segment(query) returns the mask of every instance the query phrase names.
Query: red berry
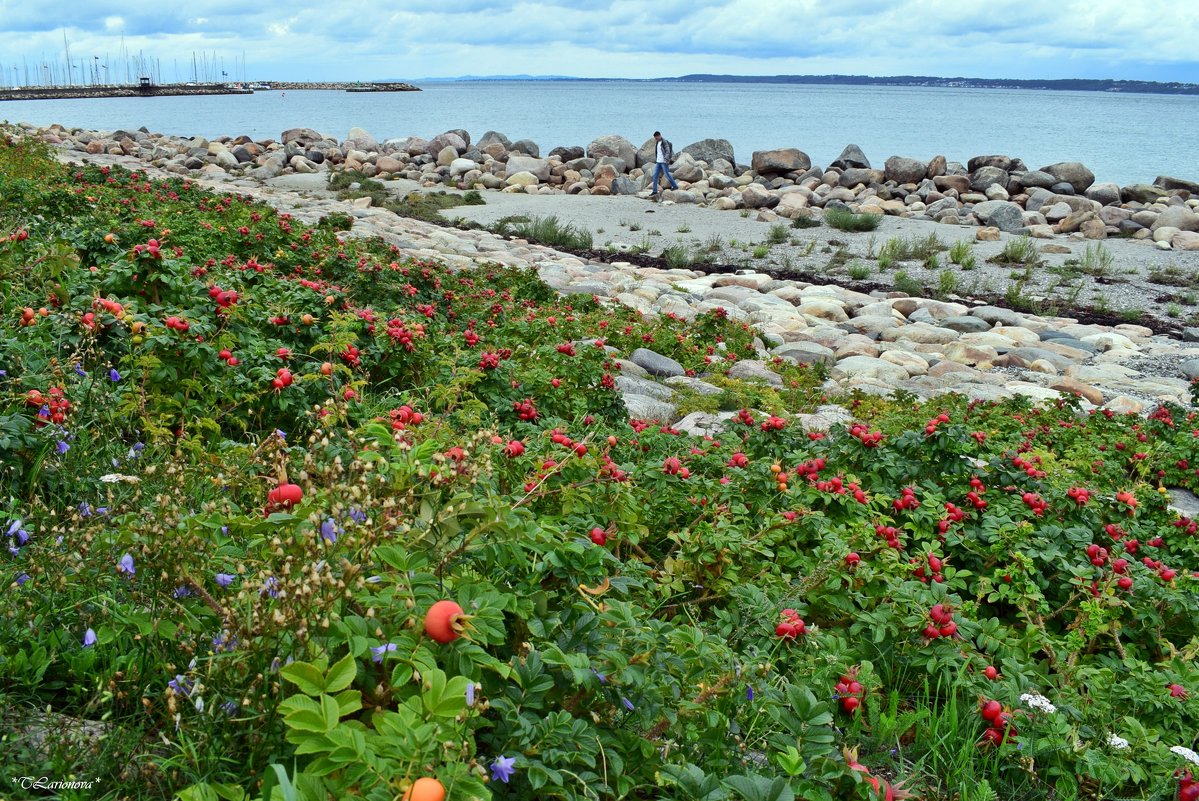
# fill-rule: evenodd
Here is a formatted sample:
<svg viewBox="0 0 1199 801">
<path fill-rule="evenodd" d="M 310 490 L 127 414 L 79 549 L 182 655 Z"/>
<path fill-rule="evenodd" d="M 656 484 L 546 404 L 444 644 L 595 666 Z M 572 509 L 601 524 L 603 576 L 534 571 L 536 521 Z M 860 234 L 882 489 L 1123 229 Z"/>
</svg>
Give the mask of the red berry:
<svg viewBox="0 0 1199 801">
<path fill-rule="evenodd" d="M 845 711 L 849 713 L 852 713 L 859 708 L 861 701 L 856 697 L 851 696 L 842 699 L 842 705 Z"/>
<path fill-rule="evenodd" d="M 597 545 L 602 546 L 606 544 L 607 538 L 607 534 L 605 530 L 599 527 L 594 527 L 589 534 L 591 541 Z"/>
<path fill-rule="evenodd" d="M 986 700 L 981 707 L 981 714 L 984 719 L 990 721 L 994 721 L 998 715 L 1002 712 L 1002 706 L 998 701 L 992 700 Z"/>
<path fill-rule="evenodd" d="M 996 680 L 999 674 L 997 669 L 993 665 L 988 665 L 984 670 L 984 675 L 987 679 L 992 681 Z"/>
</svg>

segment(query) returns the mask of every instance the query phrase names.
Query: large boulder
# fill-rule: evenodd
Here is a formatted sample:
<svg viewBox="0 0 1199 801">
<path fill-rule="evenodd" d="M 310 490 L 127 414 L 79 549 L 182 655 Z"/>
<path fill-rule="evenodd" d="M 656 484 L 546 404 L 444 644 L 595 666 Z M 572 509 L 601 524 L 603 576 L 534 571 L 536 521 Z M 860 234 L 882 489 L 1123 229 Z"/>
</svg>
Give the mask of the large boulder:
<svg viewBox="0 0 1199 801">
<path fill-rule="evenodd" d="M 684 152 L 677 156 L 671 167 L 671 173 L 677 180 L 692 183 L 702 180 L 704 176 L 702 168 L 697 163 L 695 158 L 690 153 Z"/>
<path fill-rule="evenodd" d="M 378 152 L 380 148 L 379 144 L 375 137 L 365 130 L 359 127 L 353 127 L 349 131 L 345 140 L 342 144 L 344 149 L 347 150 L 351 148 L 368 152 Z"/>
<path fill-rule="evenodd" d="M 540 156 L 539 146 L 531 140 L 527 139 L 521 139 L 511 144 L 510 151 L 531 156 L 536 158 Z"/>
<path fill-rule="evenodd" d="M 418 156 L 428 154 L 429 141 L 421 137 L 410 136 L 408 137 L 389 139 L 384 144 L 384 152 L 391 153 L 402 153 L 408 156 Z"/>
<path fill-rule="evenodd" d="M 751 169 L 760 174 L 777 174 L 807 171 L 811 166 L 811 160 L 807 154 L 797 148 L 785 148 L 780 149 L 761 151 L 754 151 L 751 158 Z"/>
<path fill-rule="evenodd" d="M 1121 199 L 1120 187 L 1114 183 L 1099 183 L 1093 185 L 1086 190 L 1085 197 L 1099 203 L 1104 206 L 1119 204 Z"/>
<path fill-rule="evenodd" d="M 571 161 L 585 157 L 585 150 L 580 146 L 560 146 L 552 149 L 547 156 L 551 157 L 558 156 L 564 164 Z"/>
<path fill-rule="evenodd" d="M 1125 186 L 1121 188 L 1121 198 L 1123 202 L 1136 202 L 1150 204 L 1159 199 L 1167 196 L 1168 192 L 1157 186 L 1146 184 L 1134 184 L 1136 185 Z"/>
<path fill-rule="evenodd" d="M 1041 168 L 1041 171 L 1053 176 L 1057 181 L 1070 184 L 1076 193 L 1084 193 L 1095 181 L 1095 176 L 1086 166 L 1078 162 L 1060 162 Z"/>
<path fill-rule="evenodd" d="M 1199 217 L 1186 206 L 1169 207 L 1161 212 L 1151 226 L 1152 230 L 1156 231 L 1165 227 L 1177 228 L 1181 231 L 1199 231 Z"/>
<path fill-rule="evenodd" d="M 974 213 L 984 225 L 996 227 L 1005 232 L 1014 233 L 1024 227 L 1023 213 L 1021 207 L 1012 202 L 997 200 L 992 200 L 976 204 L 973 209 Z"/>
<path fill-rule="evenodd" d="M 840 177 L 839 183 L 840 187 L 852 188 L 860 184 L 866 186 L 881 183 L 887 179 L 883 171 L 866 168 L 851 167 L 843 170 Z"/>
<path fill-rule="evenodd" d="M 682 149 L 681 153 L 689 154 L 697 161 L 701 161 L 711 164 L 720 158 L 728 162 L 735 163 L 734 148 L 728 140 L 722 139 L 714 139 L 708 138 L 688 145 Z"/>
<path fill-rule="evenodd" d="M 1009 157 L 1002 155 L 987 155 L 985 156 L 977 156 L 970 159 L 967 164 L 967 170 L 972 173 L 984 167 L 993 167 L 1008 173 L 1012 168 L 1013 160 Z"/>
<path fill-rule="evenodd" d="M 620 158 L 626 166 L 630 167 L 636 164 L 637 148 L 627 139 L 618 135 L 605 135 L 594 140 L 588 145 L 586 155 L 597 160 L 606 156 Z"/>
<path fill-rule="evenodd" d="M 1199 197 L 1199 183 L 1182 179 L 1165 176 L 1158 176 L 1153 184 L 1166 190 L 1184 190 L 1192 194 L 1192 196 Z"/>
<path fill-rule="evenodd" d="M 283 131 L 280 137 L 280 142 L 286 145 L 294 142 L 302 145 L 306 145 L 324 140 L 326 138 L 314 130 L 309 128 L 294 128 Z"/>
<path fill-rule="evenodd" d="M 533 157 L 513 152 L 509 157 L 506 165 L 507 175 L 513 175 L 520 172 L 529 172 L 536 176 L 541 181 L 548 181 L 551 171 L 551 167 L 548 160 Z"/>
<path fill-rule="evenodd" d="M 992 165 L 985 165 L 971 171 L 971 179 L 970 188 L 980 192 L 985 192 L 990 186 L 997 185 L 1006 188 L 1009 181 L 1009 175 L 1007 171 Z"/>
<path fill-rule="evenodd" d="M 849 144 L 843 150 L 836 160 L 831 163 L 829 167 L 844 170 L 852 168 L 870 169 L 871 165 L 868 159 L 858 145 L 854 144 Z"/>
<path fill-rule="evenodd" d="M 744 187 L 741 193 L 742 200 L 747 208 L 772 208 L 778 204 L 780 200 L 778 196 L 760 184 L 754 183 L 750 183 Z"/>
<path fill-rule="evenodd" d="M 476 146 L 481 150 L 489 145 L 498 143 L 502 145 L 505 151 L 511 150 L 512 141 L 502 133 L 493 130 L 489 130 L 477 141 Z"/>
<path fill-rule="evenodd" d="M 434 158 L 438 158 L 442 151 L 447 148 L 453 148 L 456 155 L 462 154 L 466 152 L 468 146 L 465 140 L 455 132 L 446 132 L 436 136 L 428 142 L 425 153 Z"/>
<path fill-rule="evenodd" d="M 1048 173 L 1038 170 L 1034 170 L 1021 173 L 1012 177 L 1025 189 L 1036 188 L 1041 188 L 1048 189 L 1058 182 L 1058 179 Z"/>
<path fill-rule="evenodd" d="M 893 181 L 898 184 L 917 183 L 925 178 L 928 167 L 926 162 L 915 159 L 898 156 L 892 156 L 885 161 L 885 176 L 887 180 Z"/>
</svg>

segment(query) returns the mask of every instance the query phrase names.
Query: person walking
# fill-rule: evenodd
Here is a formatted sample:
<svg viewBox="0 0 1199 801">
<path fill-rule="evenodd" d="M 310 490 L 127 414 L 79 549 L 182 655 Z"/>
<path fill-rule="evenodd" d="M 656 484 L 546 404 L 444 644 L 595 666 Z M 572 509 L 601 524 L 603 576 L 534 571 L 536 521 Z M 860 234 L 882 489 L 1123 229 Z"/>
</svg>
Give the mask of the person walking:
<svg viewBox="0 0 1199 801">
<path fill-rule="evenodd" d="M 655 167 L 653 175 L 653 183 L 651 199 L 656 202 L 659 198 L 659 183 L 663 173 L 668 180 L 672 189 L 677 190 L 678 186 L 670 172 L 669 165 L 673 160 L 673 144 L 662 137 L 660 131 L 655 131 L 653 135 L 656 144 L 655 149 Z"/>
</svg>

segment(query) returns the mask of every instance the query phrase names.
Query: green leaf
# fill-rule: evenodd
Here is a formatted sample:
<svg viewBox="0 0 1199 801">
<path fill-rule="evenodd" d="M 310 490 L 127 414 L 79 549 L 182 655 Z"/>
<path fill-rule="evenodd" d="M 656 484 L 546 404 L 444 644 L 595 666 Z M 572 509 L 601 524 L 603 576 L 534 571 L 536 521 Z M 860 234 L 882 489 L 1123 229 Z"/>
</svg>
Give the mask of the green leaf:
<svg viewBox="0 0 1199 801">
<path fill-rule="evenodd" d="M 320 696 L 325 690 L 325 679 L 320 670 L 311 664 L 303 662 L 295 662 L 280 669 L 280 675 L 286 680 L 294 684 L 304 693 L 311 696 Z"/>
<path fill-rule="evenodd" d="M 358 690 L 347 690 L 338 694 L 334 697 L 339 707 L 339 713 L 342 718 L 362 709 L 361 694 Z"/>
<path fill-rule="evenodd" d="M 331 731 L 336 728 L 340 718 L 340 707 L 338 702 L 332 696 L 322 695 L 320 699 L 326 730 Z"/>
<path fill-rule="evenodd" d="M 324 692 L 335 694 L 347 689 L 351 684 L 356 676 L 357 666 L 356 660 L 350 654 L 346 654 L 343 658 L 333 665 L 324 679 Z"/>
<path fill-rule="evenodd" d="M 426 711 L 435 717 L 452 718 L 464 711 L 466 707 L 465 691 L 469 683 L 467 679 L 459 676 L 447 681 L 445 673 L 440 670 L 433 670 L 423 675 L 426 685 L 422 693 L 422 702 Z"/>
</svg>

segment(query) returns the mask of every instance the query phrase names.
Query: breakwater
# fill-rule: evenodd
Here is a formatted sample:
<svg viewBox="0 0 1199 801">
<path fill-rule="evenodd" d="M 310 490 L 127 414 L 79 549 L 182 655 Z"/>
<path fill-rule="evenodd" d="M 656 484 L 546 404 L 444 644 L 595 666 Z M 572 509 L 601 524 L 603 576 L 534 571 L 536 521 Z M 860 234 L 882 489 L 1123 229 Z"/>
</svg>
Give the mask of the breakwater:
<svg viewBox="0 0 1199 801">
<path fill-rule="evenodd" d="M 20 100 L 88 98 L 101 97 L 136 97 L 205 95 L 252 94 L 252 89 L 224 84 L 199 84 L 195 85 L 177 84 L 150 84 L 145 86 L 127 85 L 76 86 L 40 87 L 24 87 L 12 89 L 0 89 L 0 100 Z"/>
<path fill-rule="evenodd" d="M 143 97 L 166 96 L 251 94 L 257 91 L 286 90 L 317 90 L 359 92 L 397 92 L 420 91 L 418 87 L 404 83 L 320 82 L 277 82 L 269 84 L 270 89 L 256 88 L 234 84 L 173 84 L 125 85 L 27 87 L 0 89 L 0 101 L 11 100 L 52 100 L 109 97 Z"/>
</svg>

